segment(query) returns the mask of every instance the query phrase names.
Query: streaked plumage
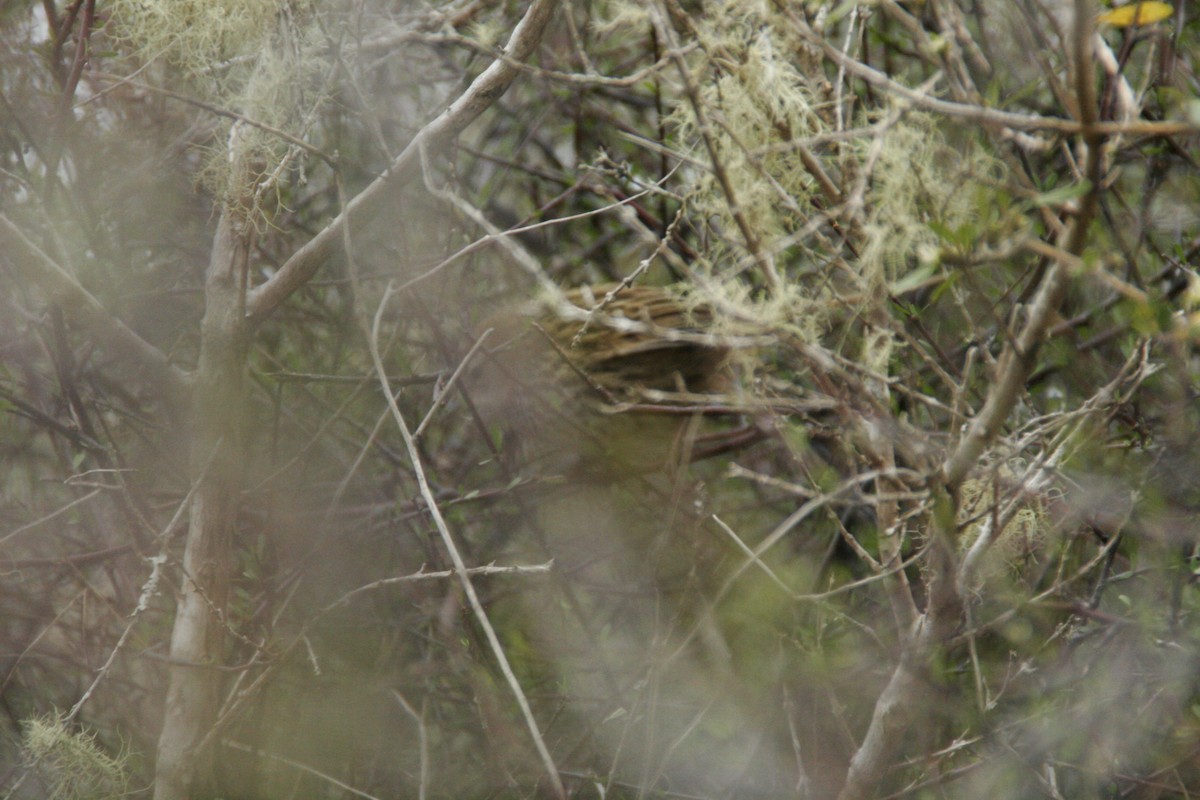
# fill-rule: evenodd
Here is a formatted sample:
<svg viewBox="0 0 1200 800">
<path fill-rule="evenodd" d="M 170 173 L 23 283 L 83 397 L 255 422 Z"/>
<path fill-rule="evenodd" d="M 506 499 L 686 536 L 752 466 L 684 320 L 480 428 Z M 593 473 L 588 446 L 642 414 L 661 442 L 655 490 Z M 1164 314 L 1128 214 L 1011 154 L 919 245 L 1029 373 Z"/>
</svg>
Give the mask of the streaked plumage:
<svg viewBox="0 0 1200 800">
<path fill-rule="evenodd" d="M 731 384 L 728 365 L 730 350 L 710 330 L 713 316 L 706 306 L 691 307 L 668 288 L 639 286 L 623 288 L 606 301 L 615 284 L 578 289 L 491 317 L 482 327 L 492 329 L 483 356 L 486 361 L 471 390 L 488 423 L 498 424 L 515 437 L 527 454 L 570 451 L 594 454 L 599 449 L 624 461 L 636 450 L 635 460 L 662 460 L 677 426 L 657 413 L 653 417 L 639 412 L 701 408 Z M 659 452 L 655 459 L 644 450 Z"/>
<path fill-rule="evenodd" d="M 708 332 L 712 315 L 704 305 L 689 310 L 676 295 L 661 287 L 625 287 L 606 303 L 606 296 L 616 284 L 574 290 L 564 294 L 564 302 L 542 301 L 514 318 L 493 320 L 501 337 L 492 353 L 517 369 L 516 377 L 551 378 L 559 391 L 592 393 L 593 399 L 605 402 L 631 402 L 640 399 L 642 390 L 684 394 L 719 392 L 727 386 L 726 367 L 730 351 Z"/>
</svg>

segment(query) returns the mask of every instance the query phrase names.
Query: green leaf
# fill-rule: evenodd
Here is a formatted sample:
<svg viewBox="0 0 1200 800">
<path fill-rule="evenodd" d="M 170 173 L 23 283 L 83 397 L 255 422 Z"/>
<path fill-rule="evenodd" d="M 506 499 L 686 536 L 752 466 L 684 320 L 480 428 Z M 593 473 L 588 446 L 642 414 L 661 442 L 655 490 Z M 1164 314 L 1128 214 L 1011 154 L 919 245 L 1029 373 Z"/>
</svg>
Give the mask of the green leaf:
<svg viewBox="0 0 1200 800">
<path fill-rule="evenodd" d="M 900 295 L 917 288 L 934 274 L 937 268 L 937 264 L 929 263 L 913 270 L 893 283 L 890 287 L 890 292 L 894 295 Z"/>
<path fill-rule="evenodd" d="M 1080 182 L 1057 188 L 1044 192 L 1033 198 L 1032 202 L 1035 207 L 1060 206 L 1071 200 L 1082 196 L 1090 190 L 1090 182 L 1084 180 Z"/>
</svg>

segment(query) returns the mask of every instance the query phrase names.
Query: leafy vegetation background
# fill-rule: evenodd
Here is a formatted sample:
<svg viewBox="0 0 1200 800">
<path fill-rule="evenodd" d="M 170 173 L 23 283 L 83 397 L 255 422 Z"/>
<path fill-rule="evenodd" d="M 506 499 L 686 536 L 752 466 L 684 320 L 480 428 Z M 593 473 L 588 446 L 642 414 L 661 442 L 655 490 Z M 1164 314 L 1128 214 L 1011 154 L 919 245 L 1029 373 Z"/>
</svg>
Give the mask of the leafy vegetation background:
<svg viewBox="0 0 1200 800">
<path fill-rule="evenodd" d="M 1200 790 L 1196 565 L 1198 316 L 1197 25 L 1183 2 L 1152 24 L 1130 24 L 1084 2 L 562 2 L 528 60 L 500 54 L 529 8 L 519 3 L 92 2 L 0 5 L 0 449 L 0 783 L 8 797 L 168 796 L 155 775 L 171 671 L 205 670 L 217 689 L 214 718 L 196 717 L 214 797 L 1168 797 Z M 672 287 L 683 303 L 712 310 L 712 335 L 733 351 L 731 389 L 683 413 L 596 413 L 555 397 L 535 399 L 567 426 L 532 426 L 487 363 L 493 332 L 554 289 L 622 281 Z M 189 406 L 214 298 L 205 274 L 227 219 L 246 245 L 243 312 L 376 180 L 388 193 L 333 237 L 326 259 L 247 330 L 243 387 L 226 396 L 235 459 L 205 457 Z M 213 468 L 235 485 L 224 595 L 205 598 L 221 630 L 204 664 L 171 657 L 195 495 Z M 458 136 L 419 139 L 493 64 L 519 66 L 513 84 Z M 414 139 L 426 149 L 396 169 Z"/>
</svg>

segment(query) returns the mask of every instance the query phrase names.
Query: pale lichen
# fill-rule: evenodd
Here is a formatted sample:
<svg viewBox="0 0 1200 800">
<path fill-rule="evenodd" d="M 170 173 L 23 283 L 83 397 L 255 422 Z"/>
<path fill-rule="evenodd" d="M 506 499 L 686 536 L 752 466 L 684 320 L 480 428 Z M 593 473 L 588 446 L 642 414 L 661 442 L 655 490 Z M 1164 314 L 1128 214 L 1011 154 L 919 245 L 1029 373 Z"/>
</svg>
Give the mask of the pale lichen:
<svg viewBox="0 0 1200 800">
<path fill-rule="evenodd" d="M 130 756 L 126 751 L 112 756 L 98 744 L 95 735 L 72 729 L 61 715 L 49 715 L 27 721 L 24 726 L 23 749 L 29 768 L 39 779 L 47 800 L 115 800 L 128 794 L 130 785 L 129 766 Z"/>
</svg>

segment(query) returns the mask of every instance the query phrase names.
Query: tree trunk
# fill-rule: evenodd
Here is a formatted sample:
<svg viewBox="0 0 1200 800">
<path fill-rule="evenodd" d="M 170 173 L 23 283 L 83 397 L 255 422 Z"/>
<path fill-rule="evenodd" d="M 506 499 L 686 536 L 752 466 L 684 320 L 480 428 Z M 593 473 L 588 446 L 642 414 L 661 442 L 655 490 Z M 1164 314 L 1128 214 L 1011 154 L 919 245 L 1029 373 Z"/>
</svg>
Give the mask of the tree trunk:
<svg viewBox="0 0 1200 800">
<path fill-rule="evenodd" d="M 182 593 L 178 601 L 170 653 L 170 679 L 158 749 L 155 800 L 194 800 L 214 794 L 212 741 L 202 753 L 196 750 L 214 725 L 218 706 L 225 620 L 230 581 L 229 557 L 241 482 L 242 451 L 240 434 L 247 341 L 243 279 L 249 243 L 227 211 L 220 219 L 207 276 L 199 362 L 194 376 L 189 460 L 194 488 L 183 566 Z"/>
</svg>

